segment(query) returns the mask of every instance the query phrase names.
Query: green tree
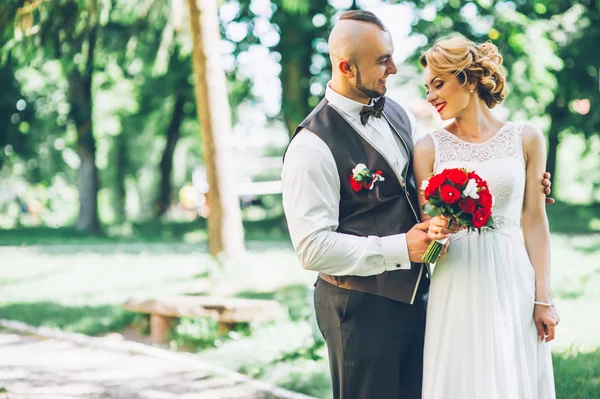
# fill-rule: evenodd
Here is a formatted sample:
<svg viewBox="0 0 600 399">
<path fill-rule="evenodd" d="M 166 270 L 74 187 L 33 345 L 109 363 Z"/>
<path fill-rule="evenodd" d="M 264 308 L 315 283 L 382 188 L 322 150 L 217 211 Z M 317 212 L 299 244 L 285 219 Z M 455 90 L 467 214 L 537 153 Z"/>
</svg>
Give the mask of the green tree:
<svg viewBox="0 0 600 399">
<path fill-rule="evenodd" d="M 600 87 L 598 76 L 600 69 L 600 54 L 595 49 L 600 40 L 600 11 L 598 2 L 585 2 L 578 4 L 571 2 L 548 2 L 548 8 L 563 12 L 562 18 L 555 18 L 555 29 L 551 32 L 551 36 L 559 46 L 557 54 L 564 62 L 563 68 L 556 72 L 555 76 L 559 84 L 556 88 L 553 101 L 547 106 L 546 111 L 551 117 L 551 123 L 548 132 L 549 147 L 548 156 L 548 170 L 555 175 L 558 150 L 561 138 L 565 134 L 580 134 L 587 138 L 600 134 L 600 116 L 597 112 L 593 112 L 600 104 Z M 599 179 L 598 175 L 589 177 Z M 596 184 L 600 183 L 597 179 Z"/>
<path fill-rule="evenodd" d="M 101 7 L 96 0 L 81 1 L 58 1 L 49 3 L 40 1 L 25 1 L 22 7 L 14 8 L 22 2 L 11 1 L 8 8 L 16 13 L 12 19 L 16 22 L 14 36 L 4 47 L 4 50 L 19 58 L 19 62 L 23 65 L 27 62 L 40 63 L 42 59 L 56 59 L 60 64 L 68 86 L 67 97 L 70 108 L 69 117 L 75 128 L 77 136 L 77 151 L 80 161 L 78 177 L 78 186 L 80 198 L 80 210 L 76 227 L 80 231 L 88 233 L 97 233 L 100 229 L 97 198 L 99 187 L 98 170 L 95 162 L 96 152 L 96 141 L 93 133 L 92 112 L 93 108 L 92 83 L 95 70 L 96 53 L 99 37 Z"/>
<path fill-rule="evenodd" d="M 176 187 L 173 181 L 174 153 L 180 138 L 193 135 L 199 145 L 193 148 L 193 157 L 202 163 L 202 141 L 198 140 L 196 128 L 185 127 L 197 125 L 192 79 L 191 36 L 187 25 L 183 3 L 174 2 L 155 4 L 143 14 L 143 25 L 135 21 L 123 21 L 111 36 L 115 36 L 113 48 L 109 50 L 118 59 L 126 78 L 138 82 L 135 97 L 139 106 L 136 113 L 123 116 L 123 131 L 114 146 L 116 165 L 124 165 L 116 171 L 119 188 L 116 197 L 123 198 L 125 177 L 134 174 L 144 165 L 148 164 L 147 150 L 140 152 L 139 144 L 140 139 L 148 144 L 158 141 L 164 143 L 158 166 L 159 175 L 153 211 L 157 217 L 163 215 L 173 200 L 173 191 Z M 253 101 L 250 79 L 236 79 L 235 67 L 227 76 L 229 101 L 232 106 L 232 116 L 235 123 L 237 105 L 244 101 Z M 124 47 L 132 51 L 123 51 Z"/>
<path fill-rule="evenodd" d="M 273 0 L 271 10 L 267 12 L 253 8 L 251 0 L 239 1 L 239 12 L 230 22 L 247 25 L 248 36 L 236 43 L 236 56 L 247 49 L 253 44 L 264 44 L 280 57 L 281 72 L 280 77 L 282 92 L 280 116 L 283 120 L 290 135 L 294 132 L 299 123 L 305 118 L 324 93 L 325 84 L 330 78 L 329 68 L 330 64 L 326 44 L 333 16 L 339 11 L 326 0 Z M 270 23 L 273 31 L 258 28 L 266 25 Z M 313 83 L 317 89 L 314 94 L 310 91 Z M 279 40 L 272 40 L 274 31 Z"/>
<path fill-rule="evenodd" d="M 14 60 L 9 55 L 5 61 L 0 66 L 0 87 L 4 88 L 0 100 L 0 170 L 2 170 L 3 165 L 12 158 L 18 157 L 31 158 L 35 152 L 35 142 L 29 133 L 29 124 L 34 115 L 33 107 L 24 100 L 19 83 L 15 78 L 16 66 Z"/>
</svg>

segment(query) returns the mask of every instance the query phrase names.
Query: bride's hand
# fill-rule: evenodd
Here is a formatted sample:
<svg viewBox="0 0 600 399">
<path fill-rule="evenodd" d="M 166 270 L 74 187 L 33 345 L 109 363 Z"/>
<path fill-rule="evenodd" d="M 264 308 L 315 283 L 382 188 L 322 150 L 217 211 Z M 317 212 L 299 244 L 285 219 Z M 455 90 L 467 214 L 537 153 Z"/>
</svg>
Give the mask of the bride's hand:
<svg viewBox="0 0 600 399">
<path fill-rule="evenodd" d="M 534 318 L 535 324 L 537 328 L 538 333 L 538 337 L 540 342 L 545 338 L 546 342 L 554 341 L 555 335 L 555 329 L 559 322 L 560 322 L 560 318 L 556 310 L 555 306 L 551 306 L 535 305 L 534 310 Z"/>
<path fill-rule="evenodd" d="M 463 229 L 463 227 L 457 223 L 455 221 L 450 228 L 448 228 L 451 218 L 444 215 L 441 215 L 430 219 L 428 234 L 432 240 L 441 240 L 448 237 L 452 234 L 456 233 Z"/>
</svg>

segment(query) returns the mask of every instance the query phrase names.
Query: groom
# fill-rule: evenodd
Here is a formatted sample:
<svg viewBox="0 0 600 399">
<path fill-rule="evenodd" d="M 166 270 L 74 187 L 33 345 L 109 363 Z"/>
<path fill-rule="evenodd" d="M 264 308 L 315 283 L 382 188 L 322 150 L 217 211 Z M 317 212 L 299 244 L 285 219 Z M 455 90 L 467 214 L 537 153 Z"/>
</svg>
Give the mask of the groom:
<svg viewBox="0 0 600 399">
<path fill-rule="evenodd" d="M 324 99 L 299 126 L 286 152 L 282 171 L 283 203 L 293 245 L 304 268 L 319 272 L 315 290 L 315 308 L 319 327 L 327 343 L 334 399 L 421 399 L 422 365 L 426 306 L 430 274 L 421 259 L 430 241 L 427 233 L 429 222 L 419 223 L 419 211 L 412 167 L 413 142 L 418 137 L 415 118 L 386 96 L 386 77 L 397 72 L 392 56 L 393 46 L 389 32 L 375 15 L 366 11 L 349 11 L 342 16 L 331 32 L 328 42 L 333 71 Z M 352 176 L 361 169 L 367 180 L 366 186 L 356 181 Z"/>
</svg>

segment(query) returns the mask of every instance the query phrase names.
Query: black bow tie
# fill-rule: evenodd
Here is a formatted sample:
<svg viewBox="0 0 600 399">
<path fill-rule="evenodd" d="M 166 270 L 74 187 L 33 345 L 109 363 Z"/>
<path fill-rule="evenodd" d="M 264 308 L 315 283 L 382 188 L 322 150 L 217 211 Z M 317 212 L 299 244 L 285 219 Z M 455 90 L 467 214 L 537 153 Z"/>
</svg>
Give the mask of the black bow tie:
<svg viewBox="0 0 600 399">
<path fill-rule="evenodd" d="M 385 102 L 385 98 L 386 97 L 382 96 L 375 102 L 373 106 L 363 106 L 360 112 L 360 118 L 362 125 L 366 125 L 369 117 L 372 116 L 379 118 L 381 118 L 384 107 Z"/>
</svg>

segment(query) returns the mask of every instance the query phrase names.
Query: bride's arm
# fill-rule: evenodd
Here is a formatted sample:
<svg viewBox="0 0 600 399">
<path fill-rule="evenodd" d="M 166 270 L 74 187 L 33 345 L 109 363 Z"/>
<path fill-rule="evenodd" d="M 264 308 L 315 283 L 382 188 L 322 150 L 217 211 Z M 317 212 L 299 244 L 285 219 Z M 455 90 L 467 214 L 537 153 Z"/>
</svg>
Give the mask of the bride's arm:
<svg viewBox="0 0 600 399">
<path fill-rule="evenodd" d="M 419 206 L 421 213 L 421 221 L 431 219 L 428 234 L 431 239 L 438 240 L 448 237 L 451 232 L 456 232 L 458 228 L 454 227 L 448 231 L 449 219 L 442 217 L 431 218 L 422 211 L 423 205 L 426 201 L 418 188 L 420 187 L 423 180 L 427 180 L 432 175 L 435 156 L 435 148 L 432 137 L 427 134 L 415 144 L 413 162 L 413 167 L 415 175 L 415 184 L 419 192 L 418 196 Z"/>
<path fill-rule="evenodd" d="M 421 220 L 423 221 L 431 217 L 427 215 L 421 210 L 425 202 L 426 202 L 419 188 L 423 180 L 428 180 L 433 171 L 433 167 L 435 158 L 435 149 L 433 141 L 430 135 L 425 135 L 416 143 L 414 148 L 413 167 L 415 175 L 415 184 L 419 192 L 418 195 L 419 207 L 421 211 Z"/>
<path fill-rule="evenodd" d="M 550 244 L 549 227 L 545 209 L 545 194 L 540 188 L 540 182 L 539 178 L 545 171 L 546 150 L 544 137 L 536 127 L 526 125 L 523 129 L 523 144 L 526 167 L 526 181 L 525 194 L 522 217 L 524 239 L 527 251 L 535 272 L 535 301 L 550 304 L 552 300 L 550 282 Z M 544 334 L 548 336 L 547 341 L 554 339 L 554 331 L 559 319 L 554 307 L 535 305 L 534 317 L 541 339 Z"/>
</svg>

